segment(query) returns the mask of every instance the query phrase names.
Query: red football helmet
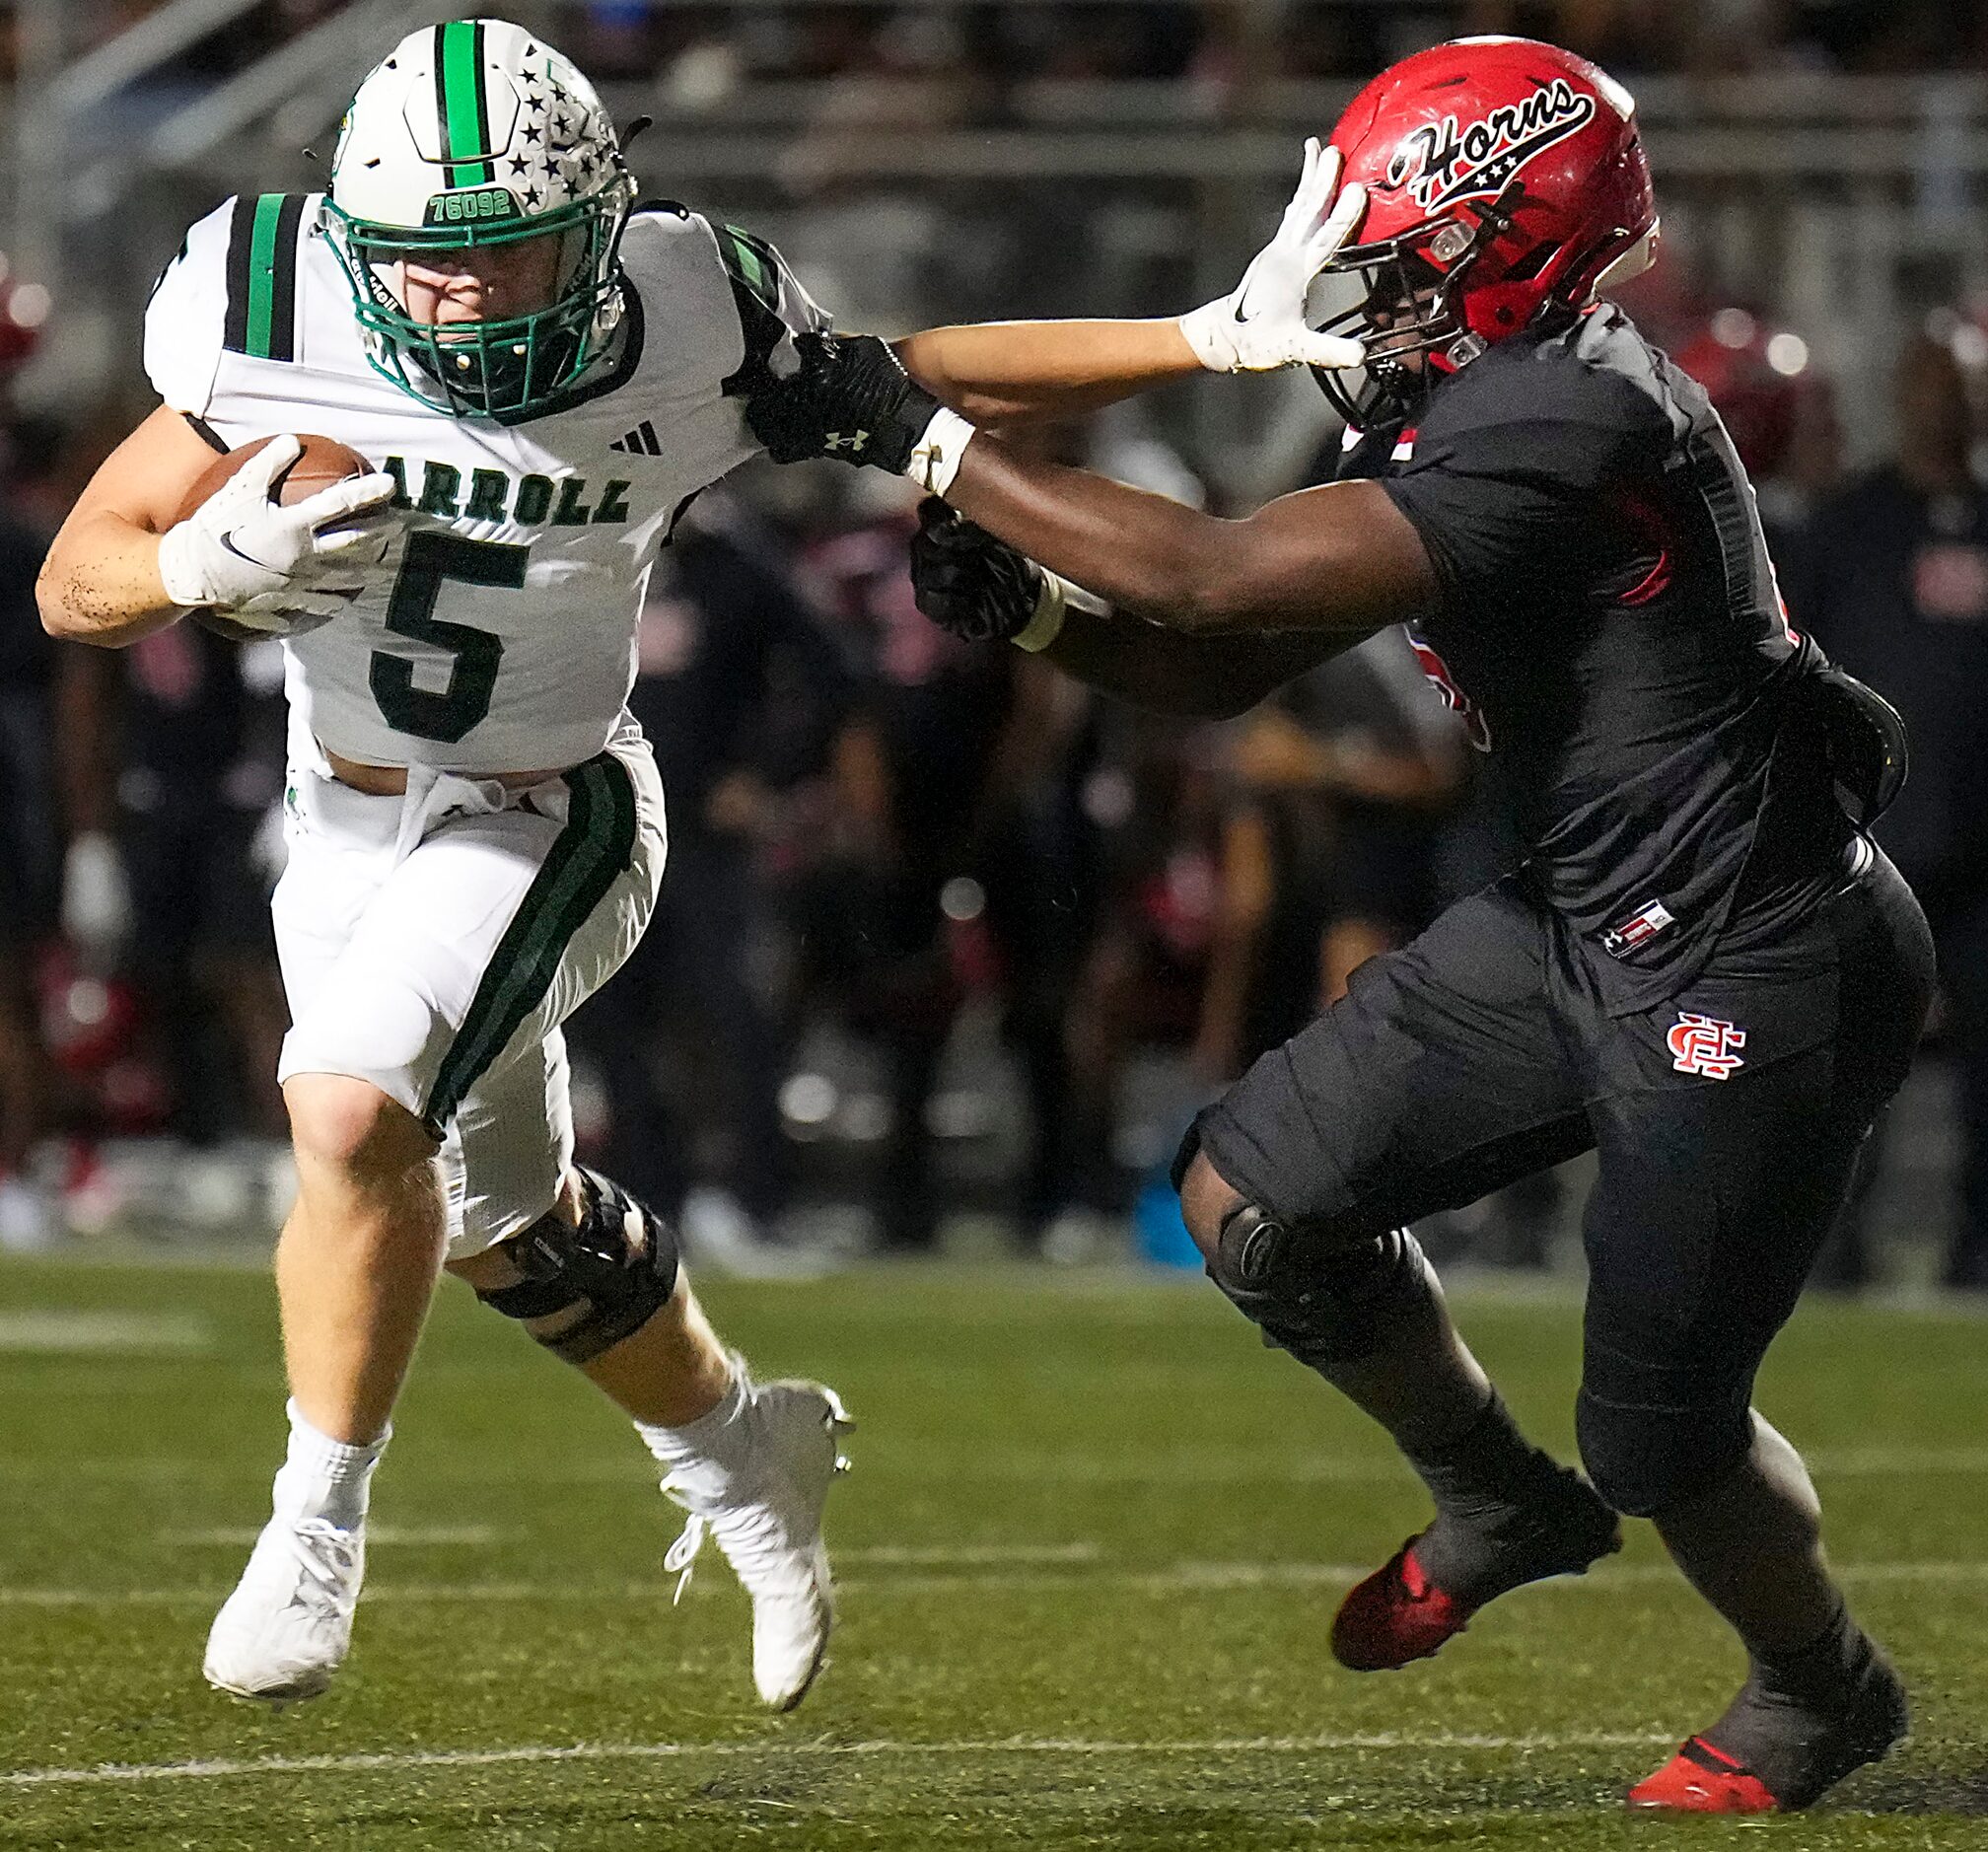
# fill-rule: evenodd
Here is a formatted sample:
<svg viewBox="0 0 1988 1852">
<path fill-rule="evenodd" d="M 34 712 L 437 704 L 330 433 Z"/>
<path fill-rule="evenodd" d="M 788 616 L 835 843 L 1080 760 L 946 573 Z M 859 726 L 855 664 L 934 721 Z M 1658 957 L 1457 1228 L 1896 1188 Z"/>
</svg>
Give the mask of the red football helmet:
<svg viewBox="0 0 1988 1852">
<path fill-rule="evenodd" d="M 1452 372 L 1552 309 L 1579 310 L 1604 285 L 1641 272 L 1654 258 L 1659 220 L 1631 95 L 1595 65 L 1560 48 L 1521 37 L 1489 36 L 1458 39 L 1410 56 L 1369 83 L 1346 110 L 1330 139 L 1344 160 L 1343 180 L 1364 185 L 1368 202 L 1353 245 L 1343 248 L 1327 268 L 1364 276 L 1367 297 L 1325 325 L 1367 342 L 1369 391 L 1362 405 L 1332 374 L 1320 372 L 1319 383 L 1343 413 L 1358 422 L 1376 398 L 1412 396 L 1417 382 L 1402 358 L 1423 353 L 1436 371 Z"/>
</svg>

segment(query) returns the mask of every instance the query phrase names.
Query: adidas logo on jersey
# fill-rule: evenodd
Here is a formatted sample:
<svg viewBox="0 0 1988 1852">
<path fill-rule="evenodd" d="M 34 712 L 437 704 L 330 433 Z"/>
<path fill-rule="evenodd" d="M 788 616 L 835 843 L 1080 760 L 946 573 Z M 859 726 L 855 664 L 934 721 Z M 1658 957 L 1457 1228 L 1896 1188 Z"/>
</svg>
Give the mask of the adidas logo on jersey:
<svg viewBox="0 0 1988 1852">
<path fill-rule="evenodd" d="M 610 443 L 607 449 L 617 452 L 655 457 L 662 455 L 662 447 L 651 421 L 644 419 L 640 424 L 620 438 Z"/>
</svg>

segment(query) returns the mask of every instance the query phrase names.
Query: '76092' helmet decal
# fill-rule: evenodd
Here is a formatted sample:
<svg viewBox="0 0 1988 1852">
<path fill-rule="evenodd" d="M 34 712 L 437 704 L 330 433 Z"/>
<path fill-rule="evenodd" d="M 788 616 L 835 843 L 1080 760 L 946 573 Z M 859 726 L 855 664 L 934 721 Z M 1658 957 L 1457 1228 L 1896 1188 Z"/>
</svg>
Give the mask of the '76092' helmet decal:
<svg viewBox="0 0 1988 1852">
<path fill-rule="evenodd" d="M 1516 105 L 1501 105 L 1481 118 L 1460 127 L 1455 114 L 1416 128 L 1392 156 L 1384 176 L 1389 186 L 1408 188 L 1424 212 L 1433 213 L 1465 197 L 1497 195 L 1527 160 L 1576 132 L 1596 116 L 1596 97 L 1558 77 Z"/>
</svg>

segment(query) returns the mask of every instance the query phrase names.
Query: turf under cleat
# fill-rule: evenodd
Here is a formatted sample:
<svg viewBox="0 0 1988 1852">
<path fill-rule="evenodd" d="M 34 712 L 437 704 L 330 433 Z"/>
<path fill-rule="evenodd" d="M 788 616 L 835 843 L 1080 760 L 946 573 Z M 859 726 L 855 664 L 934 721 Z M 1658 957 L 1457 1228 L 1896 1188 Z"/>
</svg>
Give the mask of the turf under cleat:
<svg viewBox="0 0 1988 1852">
<path fill-rule="evenodd" d="M 748 1473 L 718 1494 L 699 1486 L 696 1473 L 672 1474 L 662 1490 L 690 1514 L 684 1529 L 666 1556 L 665 1569 L 678 1574 L 678 1599 L 707 1533 L 715 1540 L 751 1600 L 753 1612 L 753 1676 L 761 1700 L 779 1711 L 791 1710 L 801 1702 L 823 1665 L 833 1616 L 830 1571 L 820 1528 L 832 1479 L 848 1465 L 840 1453 L 840 1438 L 852 1425 L 835 1391 L 813 1382 L 785 1381 L 752 1388 L 746 1417 L 754 1427 Z"/>
<path fill-rule="evenodd" d="M 1805 1810 L 1857 1768 L 1882 1758 L 1909 1731 L 1909 1715 L 1903 1683 L 1883 1655 L 1872 1647 L 1849 1702 L 1830 1715 L 1774 1694 L 1757 1671 L 1715 1731 L 1758 1740 L 1745 1757 L 1699 1735 L 1689 1738 L 1670 1760 L 1629 1791 L 1626 1802 L 1631 1809 L 1674 1813 L 1754 1815 Z"/>
<path fill-rule="evenodd" d="M 1331 1629 L 1330 1648 L 1339 1665 L 1356 1672 L 1393 1670 L 1434 1655 L 1491 1601 L 1525 1584 L 1560 1575 L 1584 1573 L 1597 1560 L 1621 1548 L 1620 1521 L 1579 1475 L 1561 1471 L 1554 1482 L 1554 1502 L 1563 1508 L 1551 1517 L 1527 1518 L 1488 1549 L 1488 1565 L 1467 1596 L 1437 1586 L 1418 1559 L 1417 1548 L 1431 1532 L 1425 1531 L 1409 1540 L 1383 1567 L 1354 1587 L 1342 1601 Z"/>
<path fill-rule="evenodd" d="M 341 1530 L 320 1519 L 294 1519 L 277 1516 L 264 1527 L 238 1585 L 217 1615 L 210 1630 L 202 1669 L 208 1683 L 227 1694 L 278 1704 L 312 1698 L 323 1692 L 348 1651 L 353 1617 L 364 1574 L 364 1532 Z"/>
</svg>

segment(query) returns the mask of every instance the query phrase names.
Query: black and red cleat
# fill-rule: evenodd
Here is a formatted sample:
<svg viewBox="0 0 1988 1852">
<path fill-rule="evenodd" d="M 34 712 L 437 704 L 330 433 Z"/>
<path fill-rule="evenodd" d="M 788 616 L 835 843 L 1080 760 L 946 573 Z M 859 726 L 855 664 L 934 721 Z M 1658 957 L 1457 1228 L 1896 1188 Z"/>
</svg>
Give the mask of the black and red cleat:
<svg viewBox="0 0 1988 1852">
<path fill-rule="evenodd" d="M 1620 1521 L 1584 1479 L 1565 1469 L 1557 1469 L 1534 1504 L 1508 1507 L 1490 1522 L 1469 1522 L 1450 1513 L 1406 1543 L 1386 1564 L 1353 1588 L 1342 1602 L 1331 1628 L 1330 1649 L 1339 1664 L 1355 1672 L 1393 1670 L 1434 1655 L 1491 1601 L 1523 1585 L 1555 1576 L 1584 1573 L 1597 1560 L 1621 1548 Z M 1475 1559 L 1467 1590 L 1442 1587 L 1425 1566 L 1422 1552 L 1435 1531 L 1445 1525 L 1456 1527 L 1443 1539 L 1453 1561 Z"/>
<path fill-rule="evenodd" d="M 1340 1665 L 1355 1672 L 1392 1670 L 1434 1655 L 1451 1637 L 1463 1630 L 1475 1608 L 1430 1583 L 1413 1553 L 1419 1535 L 1346 1595 L 1335 1616 L 1330 1637 L 1331 1653 Z"/>
<path fill-rule="evenodd" d="M 1633 1809 L 1678 1813 L 1755 1815 L 1781 1811 L 1781 1805 L 1754 1772 L 1695 1735 L 1686 1741 L 1668 1762 L 1630 1790 L 1626 1802 Z"/>
<path fill-rule="evenodd" d="M 1668 1763 L 1630 1790 L 1626 1800 L 1631 1809 L 1675 1813 L 1754 1815 L 1805 1810 L 1852 1771 L 1885 1756 L 1909 1732 L 1909 1709 L 1903 1684 L 1889 1661 L 1859 1630 L 1852 1648 L 1855 1662 L 1848 1687 L 1826 1706 L 1793 1697 L 1757 1666 L 1732 1707 L 1713 1729 L 1728 1743 L 1724 1748 L 1701 1735 L 1689 1738 Z"/>
</svg>

